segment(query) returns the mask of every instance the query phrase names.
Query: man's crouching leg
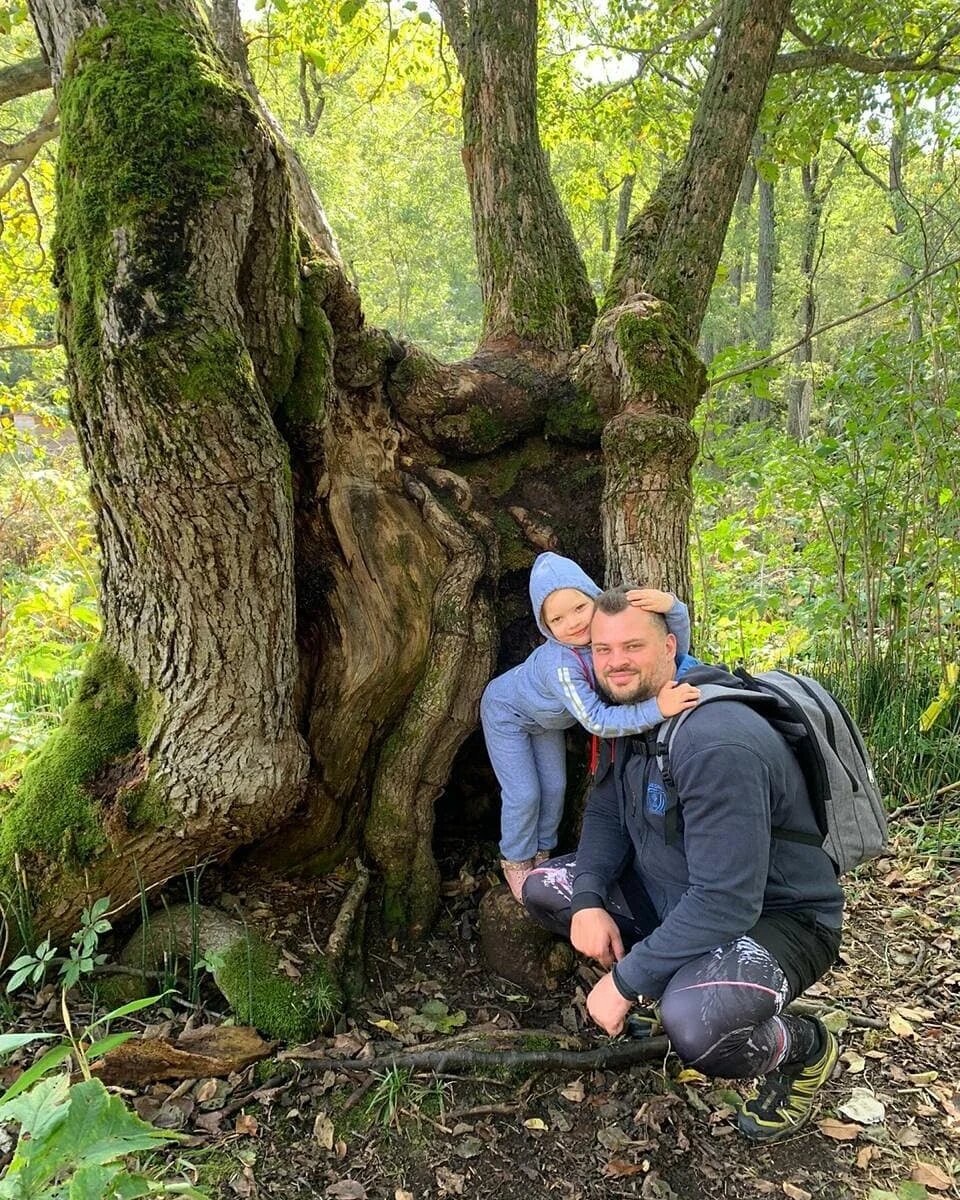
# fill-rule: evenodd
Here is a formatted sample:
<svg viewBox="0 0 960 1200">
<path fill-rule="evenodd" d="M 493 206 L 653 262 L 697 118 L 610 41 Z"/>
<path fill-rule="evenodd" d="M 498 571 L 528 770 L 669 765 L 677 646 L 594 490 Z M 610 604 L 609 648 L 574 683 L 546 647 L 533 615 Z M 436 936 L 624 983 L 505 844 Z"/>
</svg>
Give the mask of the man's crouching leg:
<svg viewBox="0 0 960 1200">
<path fill-rule="evenodd" d="M 685 1064 L 708 1075 L 732 1078 L 764 1077 L 757 1095 L 747 1101 L 737 1120 L 741 1132 L 752 1139 L 771 1141 L 787 1136 L 807 1121 L 813 1110 L 815 1097 L 834 1069 L 838 1054 L 836 1039 L 818 1020 L 781 1013 L 791 991 L 780 965 L 770 952 L 749 937 L 742 937 L 686 965 L 673 976 L 661 1000 L 662 1021 L 673 1047 Z"/>
</svg>

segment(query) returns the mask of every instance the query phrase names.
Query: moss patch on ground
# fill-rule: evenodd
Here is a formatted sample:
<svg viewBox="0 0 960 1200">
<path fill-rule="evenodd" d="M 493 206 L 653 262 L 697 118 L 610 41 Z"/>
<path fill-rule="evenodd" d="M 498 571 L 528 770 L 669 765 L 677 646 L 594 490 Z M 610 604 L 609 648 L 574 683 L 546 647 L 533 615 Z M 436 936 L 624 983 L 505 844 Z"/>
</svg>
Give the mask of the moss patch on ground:
<svg viewBox="0 0 960 1200">
<path fill-rule="evenodd" d="M 290 978 L 279 969 L 279 954 L 274 946 L 253 933 L 225 949 L 212 963 L 214 979 L 241 1023 L 253 1025 L 269 1036 L 292 1044 L 311 1039 L 341 1011 L 342 1004 L 341 990 L 321 957 L 298 981 Z"/>
</svg>

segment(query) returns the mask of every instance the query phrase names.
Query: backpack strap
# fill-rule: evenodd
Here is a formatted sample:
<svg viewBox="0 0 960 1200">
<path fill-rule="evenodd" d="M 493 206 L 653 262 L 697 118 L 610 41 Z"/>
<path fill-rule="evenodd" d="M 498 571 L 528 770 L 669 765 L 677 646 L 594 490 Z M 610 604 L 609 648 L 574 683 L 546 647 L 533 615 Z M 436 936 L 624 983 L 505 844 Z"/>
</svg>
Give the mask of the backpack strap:
<svg viewBox="0 0 960 1200">
<path fill-rule="evenodd" d="M 746 686 L 742 689 L 707 682 L 700 684 L 701 698 L 697 705 L 667 719 L 658 727 L 655 751 L 657 765 L 660 771 L 668 801 L 664 824 L 665 841 L 669 845 L 675 845 L 679 839 L 680 798 L 671 767 L 669 754 L 678 730 L 692 712 L 699 710 L 707 703 L 733 700 L 745 703 L 763 713 L 777 707 L 777 702 L 764 693 L 749 689 L 747 676 L 744 680 Z M 810 835 L 793 833 L 778 828 L 771 831 L 772 835 L 779 838 L 789 832 L 790 840 L 807 841 Z M 821 845 L 819 839 L 812 839 L 811 844 Z"/>
</svg>

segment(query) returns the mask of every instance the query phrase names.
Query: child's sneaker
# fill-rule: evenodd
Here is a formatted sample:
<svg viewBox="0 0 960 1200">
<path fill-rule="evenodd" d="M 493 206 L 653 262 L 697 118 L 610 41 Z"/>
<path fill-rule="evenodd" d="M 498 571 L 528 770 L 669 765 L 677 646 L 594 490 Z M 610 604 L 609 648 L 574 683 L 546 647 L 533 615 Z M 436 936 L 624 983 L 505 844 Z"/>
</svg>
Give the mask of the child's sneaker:
<svg viewBox="0 0 960 1200">
<path fill-rule="evenodd" d="M 500 860 L 500 866 L 506 881 L 514 897 L 518 903 L 522 903 L 522 891 L 523 883 L 534 866 L 534 858 L 522 860 Z"/>
<path fill-rule="evenodd" d="M 628 1014 L 625 1021 L 624 1034 L 631 1039 L 641 1039 L 654 1036 L 662 1032 L 659 1009 L 653 1006 L 640 1006 L 632 1009 Z"/>
<path fill-rule="evenodd" d="M 837 1039 L 821 1022 L 817 1021 L 821 1037 L 820 1048 L 813 1059 L 779 1068 L 766 1076 L 756 1096 L 747 1100 L 737 1118 L 737 1126 L 746 1137 L 759 1141 L 775 1141 L 791 1134 L 803 1125 L 811 1117 L 817 1092 L 830 1077 L 837 1062 L 839 1051 Z"/>
</svg>

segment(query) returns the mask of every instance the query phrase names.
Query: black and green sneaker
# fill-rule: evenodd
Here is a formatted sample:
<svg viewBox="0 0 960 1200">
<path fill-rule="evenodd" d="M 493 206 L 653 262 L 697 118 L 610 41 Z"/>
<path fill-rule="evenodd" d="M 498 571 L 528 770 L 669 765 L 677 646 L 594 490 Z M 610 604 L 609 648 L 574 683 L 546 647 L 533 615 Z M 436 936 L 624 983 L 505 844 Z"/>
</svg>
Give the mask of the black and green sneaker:
<svg viewBox="0 0 960 1200">
<path fill-rule="evenodd" d="M 660 1020 L 659 1008 L 655 1006 L 637 1006 L 632 1009 L 625 1019 L 624 1035 L 632 1039 L 641 1039 L 654 1036 L 662 1032 L 662 1026 Z"/>
<path fill-rule="evenodd" d="M 819 1048 L 814 1059 L 779 1068 L 765 1077 L 757 1095 L 747 1100 L 737 1118 L 737 1126 L 746 1137 L 757 1141 L 776 1141 L 793 1133 L 810 1119 L 817 1093 L 831 1075 L 837 1062 L 839 1049 L 836 1037 L 818 1021 L 821 1038 Z"/>
</svg>

